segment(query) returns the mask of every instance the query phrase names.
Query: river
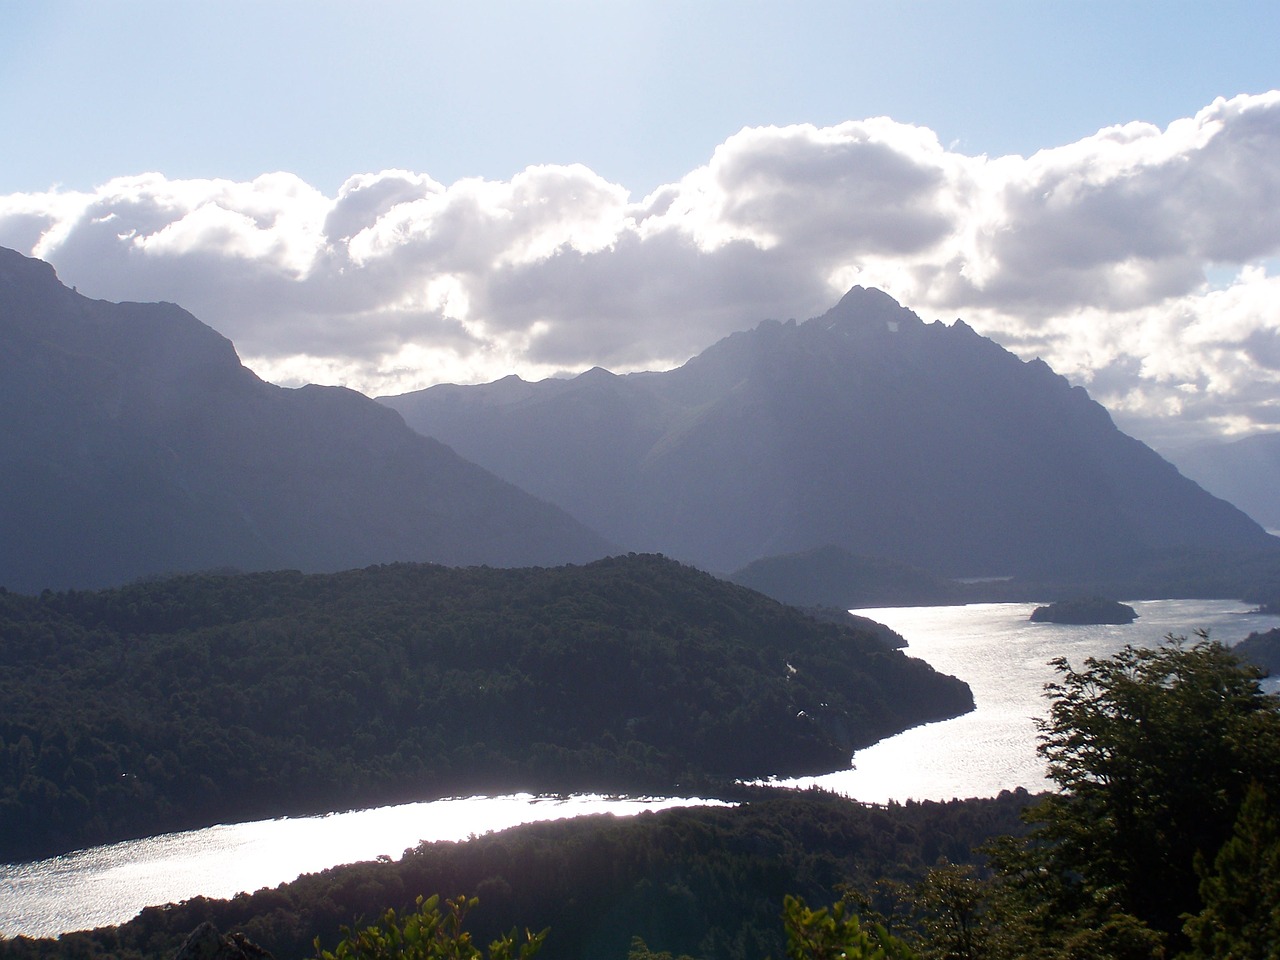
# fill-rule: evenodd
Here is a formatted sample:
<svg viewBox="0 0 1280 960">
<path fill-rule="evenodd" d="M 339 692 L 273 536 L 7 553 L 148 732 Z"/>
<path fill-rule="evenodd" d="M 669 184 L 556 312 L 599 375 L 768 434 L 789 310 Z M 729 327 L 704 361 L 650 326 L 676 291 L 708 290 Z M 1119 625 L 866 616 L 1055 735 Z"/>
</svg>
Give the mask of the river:
<svg viewBox="0 0 1280 960">
<path fill-rule="evenodd" d="M 891 626 L 909 640 L 909 653 L 971 683 L 977 709 L 958 719 L 915 728 L 857 753 L 849 770 L 784 782 L 800 787 L 815 784 L 863 801 L 990 796 L 1018 785 L 1034 790 L 1046 787 L 1032 717 L 1044 715 L 1043 684 L 1054 676 L 1048 660 L 1061 654 L 1079 667 L 1087 656 L 1107 656 L 1126 644 L 1154 645 L 1168 634 L 1190 635 L 1198 628 L 1231 645 L 1252 631 L 1280 626 L 1280 617 L 1251 615 L 1243 604 L 1227 601 L 1135 601 L 1140 620 L 1127 626 L 1080 627 L 1029 623 L 1031 604 L 980 604 L 950 607 L 884 608 L 855 611 Z M 221 826 L 94 848 L 34 863 L 0 866 L 0 934 L 44 936 L 128 920 L 144 906 L 202 896 L 223 897 L 280 883 L 336 864 L 398 855 L 421 840 L 460 839 L 522 823 L 606 811 L 621 815 L 702 801 L 585 796 L 551 799 L 518 796 L 449 800 L 330 815 Z"/>
<path fill-rule="evenodd" d="M 626 816 L 649 810 L 717 801 L 580 795 L 552 798 L 523 795 L 459 798 L 300 818 L 286 818 L 218 826 L 95 847 L 32 863 L 0 865 L 0 935 L 53 936 L 65 932 L 125 922 L 145 907 L 202 896 L 222 898 L 271 886 L 340 864 L 398 856 L 421 841 L 457 840 L 526 823 L 606 812 Z"/>
</svg>

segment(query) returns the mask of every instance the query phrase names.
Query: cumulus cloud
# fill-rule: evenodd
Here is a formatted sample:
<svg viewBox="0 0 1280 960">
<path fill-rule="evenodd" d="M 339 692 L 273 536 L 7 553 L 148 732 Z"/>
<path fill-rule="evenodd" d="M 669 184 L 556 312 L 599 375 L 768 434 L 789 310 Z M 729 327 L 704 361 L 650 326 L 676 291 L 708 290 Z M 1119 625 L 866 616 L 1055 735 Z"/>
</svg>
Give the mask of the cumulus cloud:
<svg viewBox="0 0 1280 960">
<path fill-rule="evenodd" d="M 1133 122 L 1027 157 L 968 156 L 943 146 L 931 130 L 879 118 L 835 125 L 746 128 L 717 147 L 704 166 L 640 199 L 579 165 L 532 167 L 503 182 L 467 178 L 446 186 L 417 171 L 391 170 L 352 176 L 332 198 L 285 172 L 245 182 L 167 179 L 158 173 L 119 178 L 91 191 L 0 196 L 0 243 L 48 260 L 85 294 L 112 299 L 166 299 L 181 303 L 230 338 L 259 374 L 279 382 L 341 382 L 372 394 L 398 392 L 445 380 L 478 381 L 516 372 L 530 378 L 599 364 L 624 371 L 678 363 L 726 334 L 764 319 L 815 316 L 854 283 L 881 287 L 928 319 L 959 317 L 1028 358 L 1037 354 L 1109 405 L 1127 427 L 1154 440 L 1174 428 L 1237 432 L 1280 423 L 1280 93 L 1220 100 L 1164 129 Z"/>
</svg>

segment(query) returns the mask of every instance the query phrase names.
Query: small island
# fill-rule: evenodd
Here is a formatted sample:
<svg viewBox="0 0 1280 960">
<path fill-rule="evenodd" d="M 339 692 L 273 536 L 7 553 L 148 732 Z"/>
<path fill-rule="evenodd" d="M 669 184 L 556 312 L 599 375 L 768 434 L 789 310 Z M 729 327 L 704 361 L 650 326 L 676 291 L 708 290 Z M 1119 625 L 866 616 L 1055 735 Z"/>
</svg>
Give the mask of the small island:
<svg viewBox="0 0 1280 960">
<path fill-rule="evenodd" d="M 1031 613 L 1030 621 L 1077 625 L 1115 625 L 1132 623 L 1139 616 L 1132 607 L 1114 600 L 1095 597 L 1065 600 L 1038 607 Z"/>
</svg>

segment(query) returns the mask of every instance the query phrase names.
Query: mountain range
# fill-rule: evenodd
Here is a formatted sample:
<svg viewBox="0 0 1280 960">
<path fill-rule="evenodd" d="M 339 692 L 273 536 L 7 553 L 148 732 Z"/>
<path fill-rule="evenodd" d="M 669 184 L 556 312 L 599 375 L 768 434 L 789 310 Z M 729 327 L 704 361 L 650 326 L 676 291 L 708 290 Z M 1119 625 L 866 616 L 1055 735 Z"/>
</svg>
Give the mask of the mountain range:
<svg viewBox="0 0 1280 960">
<path fill-rule="evenodd" d="M 881 291 L 855 287 L 830 311 L 805 323 L 769 321 L 718 342 L 674 371 L 617 376 L 598 368 L 573 378 L 527 383 L 514 376 L 477 386 L 444 385 L 382 399 L 419 432 L 438 438 L 466 457 L 566 510 L 613 541 L 644 551 L 660 551 L 713 571 L 730 572 L 762 558 L 833 545 L 858 556 L 901 562 L 951 577 L 1079 577 L 1084 571 L 1146 561 L 1165 552 L 1207 549 L 1274 551 L 1278 542 L 1237 508 L 1208 494 L 1151 449 L 1117 429 L 1106 410 L 1039 360 L 1025 362 L 964 324 L 927 323 Z"/>
<path fill-rule="evenodd" d="M 20 591 L 116 584 L 144 576 L 212 568 L 334 570 L 396 560 L 511 566 L 592 560 L 612 551 L 612 545 L 561 511 L 468 462 L 440 442 L 413 433 L 395 412 L 349 389 L 314 386 L 288 390 L 263 382 L 240 363 L 232 343 L 172 303 L 112 303 L 89 299 L 62 285 L 49 265 L 0 248 L 0 539 L 0 585 Z"/>
<path fill-rule="evenodd" d="M 809 557 L 828 546 L 860 558 L 861 570 L 919 569 L 928 577 L 1066 579 L 1211 550 L 1215 556 L 1276 555 L 1280 543 L 1235 507 L 1208 494 L 1149 448 L 1119 431 L 1103 408 L 1040 361 L 1024 362 L 964 324 L 927 323 L 880 291 L 855 287 L 828 313 L 803 323 L 767 321 L 716 343 L 675 370 L 618 376 L 597 367 L 577 377 L 528 383 L 514 376 L 479 386 L 442 385 L 378 402 L 338 386 L 284 389 L 264 382 L 241 364 L 232 343 L 174 304 L 92 301 L 60 283 L 50 265 L 0 249 L 0 585 L 19 591 L 113 585 L 141 577 L 210 569 L 329 571 L 397 560 L 513 566 L 582 562 L 622 550 L 660 553 L 723 574 L 775 555 Z"/>
</svg>

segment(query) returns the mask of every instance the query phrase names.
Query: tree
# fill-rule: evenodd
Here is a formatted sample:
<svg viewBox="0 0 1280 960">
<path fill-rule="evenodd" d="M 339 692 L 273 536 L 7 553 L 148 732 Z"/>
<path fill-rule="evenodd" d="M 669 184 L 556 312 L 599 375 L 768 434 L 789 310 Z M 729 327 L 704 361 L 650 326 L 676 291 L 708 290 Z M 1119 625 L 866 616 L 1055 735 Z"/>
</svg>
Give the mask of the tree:
<svg viewBox="0 0 1280 960">
<path fill-rule="evenodd" d="M 650 949 L 644 939 L 638 936 L 633 936 L 631 942 L 627 960 L 695 960 L 684 953 L 675 958 L 669 951 L 656 952 Z"/>
<path fill-rule="evenodd" d="M 943 862 L 931 870 L 916 888 L 915 910 L 923 941 L 922 952 L 926 958 L 939 957 L 948 960 L 976 960 L 987 955 L 987 941 L 990 935 L 984 903 L 988 886 L 976 877 L 972 868 Z"/>
<path fill-rule="evenodd" d="M 901 940 L 888 933 L 882 924 L 874 923 L 863 925 L 846 901 L 840 900 L 830 908 L 810 910 L 800 898 L 788 896 L 784 900 L 784 921 L 788 942 L 787 955 L 790 960 L 918 960 L 917 954 Z"/>
<path fill-rule="evenodd" d="M 440 909 L 438 895 L 428 899 L 416 898 L 417 910 L 400 919 L 393 908 L 387 911 L 380 922 L 354 932 L 347 928 L 342 928 L 343 938 L 332 952 L 322 950 L 317 937 L 315 947 L 318 960 L 485 960 L 485 953 L 475 946 L 469 933 L 462 929 L 466 913 L 478 903 L 478 899 L 462 897 L 446 901 L 445 910 Z M 522 943 L 514 930 L 509 934 L 493 942 L 488 949 L 488 960 L 530 960 L 541 947 L 548 931 L 535 934 L 527 932 Z"/>
<path fill-rule="evenodd" d="M 1212 871 L 1204 870 L 1200 890 L 1205 907 L 1188 921 L 1184 929 L 1192 944 L 1188 958 L 1280 960 L 1280 825 L 1263 789 L 1255 784 L 1247 794 L 1230 840 L 1225 843 L 1215 858 Z"/>
<path fill-rule="evenodd" d="M 1176 948 L 1183 944 L 1183 918 L 1202 909 L 1196 856 L 1211 857 L 1229 838 L 1247 791 L 1255 781 L 1274 797 L 1280 789 L 1280 718 L 1275 699 L 1260 690 L 1257 671 L 1238 662 L 1226 648 L 1202 634 L 1193 642 L 1170 636 L 1159 649 L 1126 648 L 1109 659 L 1088 659 L 1080 672 L 1061 658 L 1053 662 L 1060 679 L 1047 685 L 1049 719 L 1040 722 L 1040 751 L 1059 790 L 1031 809 L 1028 816 L 1036 826 L 1025 840 L 1007 842 L 993 851 L 1005 917 L 1016 916 L 1038 942 L 1090 941 L 1078 955 L 1157 956 L 1161 939 Z"/>
</svg>

